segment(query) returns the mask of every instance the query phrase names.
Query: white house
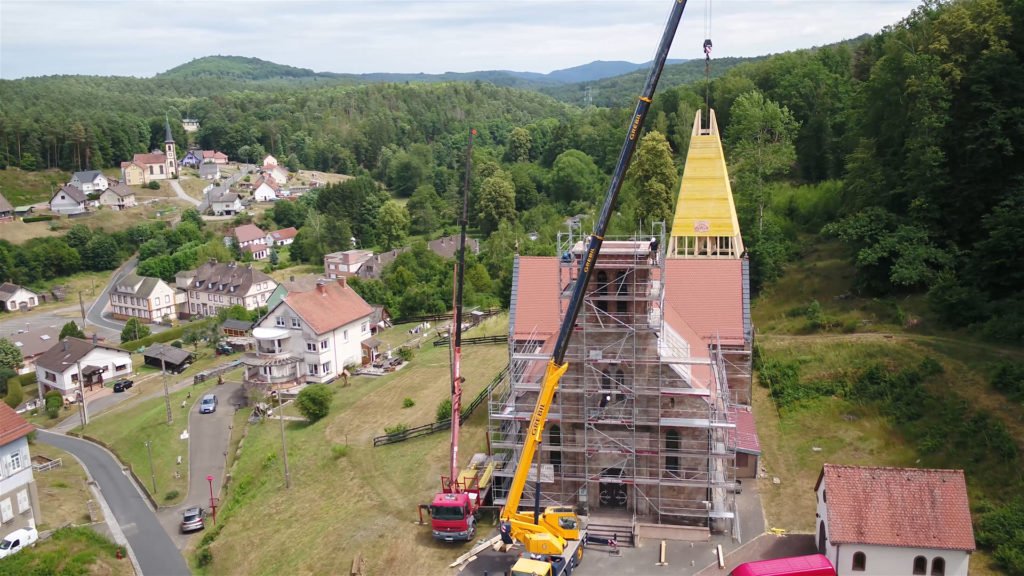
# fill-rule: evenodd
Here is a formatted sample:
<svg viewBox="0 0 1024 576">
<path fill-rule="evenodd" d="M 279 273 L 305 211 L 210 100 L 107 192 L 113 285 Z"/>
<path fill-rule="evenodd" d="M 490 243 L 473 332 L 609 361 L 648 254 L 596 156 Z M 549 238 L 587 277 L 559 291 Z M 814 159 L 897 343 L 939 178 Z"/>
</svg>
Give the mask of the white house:
<svg viewBox="0 0 1024 576">
<path fill-rule="evenodd" d="M 336 281 L 320 280 L 312 291 L 290 292 L 252 329 L 257 348 L 242 358 L 246 367 L 244 381 L 246 385 L 266 388 L 285 389 L 306 382 L 321 383 L 330 381 L 342 374 L 346 366 L 360 363 L 362 357 L 361 342 L 371 337 L 370 326 L 371 307 L 342 279 Z"/>
<path fill-rule="evenodd" d="M 239 247 L 242 251 L 251 253 L 254 260 L 261 260 L 269 257 L 269 247 L 267 244 L 267 233 L 262 230 L 258 227 L 252 224 L 245 224 L 234 229 L 233 236 Z"/>
<path fill-rule="evenodd" d="M 373 250 L 349 250 L 326 254 L 324 257 L 324 265 L 325 275 L 331 279 L 356 274 L 362 265 L 373 257 Z"/>
<path fill-rule="evenodd" d="M 293 227 L 289 227 L 287 228 L 281 229 L 268 233 L 266 237 L 266 244 L 269 246 L 283 246 L 292 244 L 297 234 L 297 229 Z"/>
<path fill-rule="evenodd" d="M 269 176 L 273 180 L 280 186 L 282 186 L 286 184 L 289 178 L 289 172 L 285 167 L 279 166 L 274 166 L 269 169 L 265 168 L 265 176 Z"/>
<path fill-rule="evenodd" d="M 51 198 L 49 203 L 51 211 L 60 214 L 79 214 L 87 211 L 87 198 L 85 193 L 74 186 L 68 185 L 63 185 Z"/>
<path fill-rule="evenodd" d="M 260 177 L 255 184 L 253 195 L 254 200 L 258 202 L 267 202 L 277 200 L 281 190 L 279 184 L 272 178 L 266 178 Z"/>
<path fill-rule="evenodd" d="M 50 390 L 56 390 L 69 400 L 77 398 L 79 393 L 79 368 L 82 375 L 82 386 L 90 388 L 95 385 L 102 385 L 104 381 L 113 380 L 132 373 L 132 361 L 129 352 L 118 348 L 97 343 L 93 341 L 69 337 L 56 343 L 46 352 L 36 359 L 36 371 L 41 397 Z"/>
<path fill-rule="evenodd" d="M 237 193 L 230 191 L 224 186 L 214 188 L 208 192 L 208 196 L 211 212 L 215 215 L 234 215 L 243 211 L 243 207 L 240 199 Z"/>
<path fill-rule="evenodd" d="M 76 172 L 73 174 L 69 184 L 85 193 L 105 191 L 109 186 L 109 181 L 100 171 L 95 170 Z"/>
<path fill-rule="evenodd" d="M 199 164 L 198 172 L 199 178 L 207 180 L 215 180 L 221 178 L 220 169 L 220 165 L 212 162 Z"/>
<path fill-rule="evenodd" d="M 126 320 L 133 317 L 144 323 L 158 322 L 165 319 L 176 317 L 177 304 L 175 300 L 175 289 L 159 278 L 142 277 L 132 273 L 121 278 L 111 290 L 109 294 L 109 301 L 112 313 L 115 318 L 122 320 Z"/>
<path fill-rule="evenodd" d="M 0 527 L 0 533 L 6 534 L 18 529 L 34 528 L 42 521 L 37 487 L 34 479 L 28 437 L 35 429 L 32 425 L 4 403 L 0 403 Z"/>
<path fill-rule="evenodd" d="M 0 311 L 20 311 L 28 310 L 37 306 L 40 302 L 40 296 L 33 291 L 13 283 L 6 282 L 0 285 Z"/>
<path fill-rule="evenodd" d="M 817 544 L 819 552 L 827 556 L 839 575 L 887 576 L 896 574 L 934 576 L 968 576 L 968 564 L 975 544 L 964 474 L 961 470 L 845 466 L 825 464 L 815 487 L 817 499 Z"/>
<path fill-rule="evenodd" d="M 137 205 L 135 192 L 125 184 L 118 183 L 102 192 L 99 197 L 99 201 L 100 205 L 109 207 L 118 210 L 123 210 Z"/>
<path fill-rule="evenodd" d="M 278 165 L 278 161 L 275 157 L 271 155 L 267 155 L 263 161 L 263 169 L 269 169 L 273 167 Z"/>
</svg>

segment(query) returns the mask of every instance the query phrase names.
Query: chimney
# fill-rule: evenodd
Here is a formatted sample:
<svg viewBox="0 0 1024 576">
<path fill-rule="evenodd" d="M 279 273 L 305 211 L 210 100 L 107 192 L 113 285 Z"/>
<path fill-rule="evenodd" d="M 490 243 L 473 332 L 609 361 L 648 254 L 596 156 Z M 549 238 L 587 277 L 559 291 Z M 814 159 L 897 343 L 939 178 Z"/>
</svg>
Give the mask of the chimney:
<svg viewBox="0 0 1024 576">
<path fill-rule="evenodd" d="M 318 280 L 316 285 L 317 287 L 317 291 L 322 295 L 326 294 L 326 281 L 322 279 L 321 279 L 319 280 Z"/>
<path fill-rule="evenodd" d="M 98 337 L 96 333 L 94 332 L 92 336 L 92 342 L 94 346 L 98 344 Z"/>
<path fill-rule="evenodd" d="M 69 348 L 69 344 L 67 339 L 66 338 L 63 342 L 63 351 L 66 352 L 67 352 Z"/>
<path fill-rule="evenodd" d="M 347 287 L 347 282 L 345 277 L 343 276 L 342 276 L 337 279 L 338 284 L 340 284 L 343 288 Z"/>
</svg>

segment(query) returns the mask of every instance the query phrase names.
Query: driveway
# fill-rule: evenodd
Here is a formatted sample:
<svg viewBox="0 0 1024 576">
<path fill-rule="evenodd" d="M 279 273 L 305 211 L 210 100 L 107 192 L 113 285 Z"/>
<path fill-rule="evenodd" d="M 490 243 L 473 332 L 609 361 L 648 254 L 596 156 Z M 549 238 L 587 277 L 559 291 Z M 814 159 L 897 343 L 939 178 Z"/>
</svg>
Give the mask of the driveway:
<svg viewBox="0 0 1024 576">
<path fill-rule="evenodd" d="M 195 206 L 200 206 L 200 201 L 188 195 L 182 188 L 177 180 L 171 179 L 169 181 L 178 198 L 187 202 Z"/>
<path fill-rule="evenodd" d="M 158 513 L 159 520 L 180 550 L 184 549 L 191 535 L 181 535 L 178 526 L 181 510 L 194 505 L 210 508 L 210 484 L 206 476 L 214 476 L 212 486 L 214 497 L 219 497 L 225 472 L 225 467 L 234 410 L 233 405 L 244 403 L 244 393 L 240 382 L 227 382 L 214 388 L 209 392 L 217 395 L 219 403 L 216 411 L 208 414 L 199 414 L 199 397 L 193 396 L 191 405 L 187 407 L 189 414 L 189 490 L 184 501 L 176 507 L 161 508 Z M 207 526 L 212 527 L 213 519 L 209 517 Z"/>
<path fill-rule="evenodd" d="M 160 524 L 156 516 L 136 486 L 109 452 L 99 446 L 89 442 L 38 429 L 38 440 L 72 453 L 80 460 L 98 486 L 101 496 L 106 502 L 113 517 L 107 519 L 112 526 L 116 524 L 123 533 L 143 575 L 158 576 L 178 576 L 191 574 L 186 561 Z"/>
</svg>

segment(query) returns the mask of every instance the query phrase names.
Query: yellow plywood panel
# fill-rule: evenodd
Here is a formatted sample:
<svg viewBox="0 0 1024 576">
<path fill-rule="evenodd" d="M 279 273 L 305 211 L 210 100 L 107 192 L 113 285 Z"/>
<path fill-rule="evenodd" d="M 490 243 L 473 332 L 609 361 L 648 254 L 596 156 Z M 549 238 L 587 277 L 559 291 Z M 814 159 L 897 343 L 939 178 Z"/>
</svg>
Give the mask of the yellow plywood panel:
<svg viewBox="0 0 1024 576">
<path fill-rule="evenodd" d="M 699 130 L 700 117 L 698 113 L 691 139 L 672 226 L 672 237 L 738 237 L 740 232 L 725 159 L 713 113 L 711 117 L 711 129 Z"/>
</svg>

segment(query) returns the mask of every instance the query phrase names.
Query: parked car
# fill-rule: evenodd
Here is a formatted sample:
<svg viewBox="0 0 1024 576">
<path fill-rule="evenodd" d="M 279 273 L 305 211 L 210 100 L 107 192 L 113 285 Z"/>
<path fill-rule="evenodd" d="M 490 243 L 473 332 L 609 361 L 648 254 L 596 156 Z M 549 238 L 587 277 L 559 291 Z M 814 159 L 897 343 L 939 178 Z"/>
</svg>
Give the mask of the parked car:
<svg viewBox="0 0 1024 576">
<path fill-rule="evenodd" d="M 204 529 L 205 525 L 204 521 L 205 513 L 202 507 L 194 506 L 187 509 L 182 513 L 181 532 L 186 533 Z"/>
<path fill-rule="evenodd" d="M 232 355 L 235 351 L 231 346 L 225 343 L 217 344 L 216 351 L 216 355 Z"/>
<path fill-rule="evenodd" d="M 34 546 L 38 538 L 38 533 L 36 529 L 32 528 L 15 530 L 6 536 L 0 543 L 0 559 L 14 554 L 29 546 Z"/>
<path fill-rule="evenodd" d="M 215 412 L 217 407 L 218 401 L 216 395 L 212 394 L 207 394 L 202 397 L 200 404 L 199 412 L 202 414 Z"/>
<path fill-rule="evenodd" d="M 121 379 L 114 383 L 113 388 L 113 392 L 117 393 L 125 391 L 129 389 L 133 386 L 134 382 L 128 379 Z"/>
</svg>

